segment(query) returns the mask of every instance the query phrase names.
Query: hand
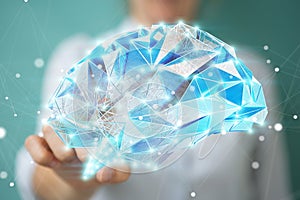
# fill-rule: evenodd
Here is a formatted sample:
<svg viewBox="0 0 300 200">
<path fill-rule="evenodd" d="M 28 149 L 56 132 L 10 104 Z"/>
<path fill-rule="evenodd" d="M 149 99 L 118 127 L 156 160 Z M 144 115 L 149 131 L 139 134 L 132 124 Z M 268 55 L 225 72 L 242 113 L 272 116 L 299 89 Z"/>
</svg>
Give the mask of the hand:
<svg viewBox="0 0 300 200">
<path fill-rule="evenodd" d="M 37 186 L 41 184 L 43 172 L 47 176 L 47 180 L 45 184 L 49 184 L 49 188 L 52 187 L 50 184 L 65 184 L 65 187 L 68 187 L 70 191 L 83 192 L 92 194 L 101 184 L 120 183 L 125 181 L 130 177 L 130 173 L 119 171 L 111 168 L 105 167 L 98 171 L 93 179 L 87 181 L 81 180 L 82 166 L 82 162 L 85 161 L 87 153 L 84 148 L 77 149 L 67 148 L 50 126 L 44 126 L 42 130 L 44 137 L 33 135 L 29 136 L 25 141 L 25 145 L 33 160 L 38 164 L 36 168 L 36 173 L 38 173 L 37 180 L 34 178 L 33 183 L 38 182 Z M 49 180 L 53 180 L 54 183 L 50 183 Z"/>
</svg>

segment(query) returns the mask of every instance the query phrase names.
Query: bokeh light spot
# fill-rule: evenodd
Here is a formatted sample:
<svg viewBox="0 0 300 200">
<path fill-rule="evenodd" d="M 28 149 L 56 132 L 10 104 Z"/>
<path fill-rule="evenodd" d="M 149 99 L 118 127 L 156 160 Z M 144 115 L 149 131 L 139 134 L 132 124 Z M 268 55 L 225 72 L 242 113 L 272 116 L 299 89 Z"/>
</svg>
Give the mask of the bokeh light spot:
<svg viewBox="0 0 300 200">
<path fill-rule="evenodd" d="M 2 127 L 0 127 L 0 139 L 3 139 L 6 135 L 6 129 Z"/>
<path fill-rule="evenodd" d="M 260 166 L 259 162 L 255 161 L 253 161 L 251 165 L 253 169 L 258 169 Z"/>
</svg>

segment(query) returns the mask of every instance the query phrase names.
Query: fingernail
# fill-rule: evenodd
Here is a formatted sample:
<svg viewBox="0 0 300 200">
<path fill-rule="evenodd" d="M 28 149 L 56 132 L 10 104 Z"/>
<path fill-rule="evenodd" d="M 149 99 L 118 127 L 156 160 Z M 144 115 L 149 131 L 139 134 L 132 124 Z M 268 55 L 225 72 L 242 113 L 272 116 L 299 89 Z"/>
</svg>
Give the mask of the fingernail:
<svg viewBox="0 0 300 200">
<path fill-rule="evenodd" d="M 105 168 L 102 175 L 102 181 L 105 182 L 109 182 L 113 177 L 115 173 L 115 171 L 114 170 L 109 168 Z"/>
</svg>

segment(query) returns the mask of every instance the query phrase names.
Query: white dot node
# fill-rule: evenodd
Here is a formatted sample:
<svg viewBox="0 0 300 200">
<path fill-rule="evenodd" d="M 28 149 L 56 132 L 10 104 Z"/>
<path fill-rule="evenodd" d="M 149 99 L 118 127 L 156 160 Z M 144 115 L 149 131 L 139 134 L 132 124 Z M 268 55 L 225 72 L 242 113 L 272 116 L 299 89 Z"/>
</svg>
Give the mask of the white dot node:
<svg viewBox="0 0 300 200">
<path fill-rule="evenodd" d="M 260 165 L 259 164 L 257 161 L 254 161 L 254 163 L 253 161 L 251 165 L 253 169 L 258 169 Z"/>
<path fill-rule="evenodd" d="M 264 45 L 263 48 L 265 51 L 269 50 L 269 46 L 268 45 Z"/>
<path fill-rule="evenodd" d="M 196 197 L 196 193 L 195 192 L 191 192 L 190 195 L 192 198 Z"/>
<path fill-rule="evenodd" d="M 274 126 L 274 130 L 278 132 L 280 132 L 283 128 L 282 124 L 280 123 L 276 123 Z"/>
<path fill-rule="evenodd" d="M 26 3 L 30 0 L 24 0 L 25 4 Z"/>
<path fill-rule="evenodd" d="M 275 72 L 279 72 L 280 70 L 280 68 L 279 67 L 275 67 L 274 70 Z"/>
<path fill-rule="evenodd" d="M 34 65 L 38 68 L 42 68 L 44 65 L 44 60 L 41 58 L 36 58 L 34 62 Z"/>
<path fill-rule="evenodd" d="M 64 69 L 61 69 L 60 72 L 63 73 L 64 71 Z"/>
<path fill-rule="evenodd" d="M 269 60 L 268 58 L 266 61 L 267 64 L 270 64 L 271 62 L 270 58 Z"/>
<path fill-rule="evenodd" d="M 175 95 L 175 91 L 171 91 L 171 94 L 174 95 Z"/>
<path fill-rule="evenodd" d="M 87 55 L 91 54 L 92 50 L 89 50 L 85 51 L 85 54 Z"/>
<path fill-rule="evenodd" d="M 294 120 L 298 119 L 298 115 L 293 115 L 293 119 L 296 119 Z"/>
<path fill-rule="evenodd" d="M 269 124 L 268 129 L 272 129 L 272 126 L 270 125 Z"/>
<path fill-rule="evenodd" d="M 9 185 L 10 187 L 14 187 L 15 185 L 15 183 L 14 182 L 10 182 Z"/>
<path fill-rule="evenodd" d="M 8 177 L 8 173 L 5 171 L 1 171 L 0 174 L 0 179 L 6 179 Z"/>
<path fill-rule="evenodd" d="M 5 100 L 8 100 L 10 98 L 7 96 L 6 95 Z"/>
<path fill-rule="evenodd" d="M 143 116 L 139 116 L 138 118 L 139 120 L 143 120 Z"/>
<path fill-rule="evenodd" d="M 0 127 L 0 139 L 3 139 L 6 135 L 6 129 L 2 127 Z"/>
<path fill-rule="evenodd" d="M 43 124 L 46 124 L 47 123 L 47 119 L 45 118 L 41 120 L 42 125 Z"/>
<path fill-rule="evenodd" d="M 226 135 L 226 130 L 222 130 L 221 133 L 222 135 Z"/>
<path fill-rule="evenodd" d="M 262 136 L 259 136 L 258 140 L 259 138 L 259 141 L 263 142 L 265 139 L 265 137 L 261 135 Z"/>
<path fill-rule="evenodd" d="M 18 80 L 21 76 L 21 74 L 20 73 L 16 73 L 15 76 Z"/>
<path fill-rule="evenodd" d="M 154 104 L 153 107 L 154 109 L 158 109 L 159 105 L 158 107 L 158 104 Z"/>
<path fill-rule="evenodd" d="M 190 91 L 193 91 L 191 92 L 195 91 L 195 87 L 194 86 L 190 86 Z"/>
<path fill-rule="evenodd" d="M 212 71 L 211 73 L 210 71 L 208 74 L 209 77 L 212 77 L 213 75 Z"/>
<path fill-rule="evenodd" d="M 231 75 L 228 77 L 231 79 L 233 79 L 233 76 Z"/>
<path fill-rule="evenodd" d="M 42 112 L 38 110 L 37 113 L 38 115 Z"/>
<path fill-rule="evenodd" d="M 13 116 L 16 117 L 18 116 L 15 112 Z"/>
<path fill-rule="evenodd" d="M 182 120 L 178 120 L 176 124 L 177 126 L 181 126 L 182 124 Z"/>
</svg>

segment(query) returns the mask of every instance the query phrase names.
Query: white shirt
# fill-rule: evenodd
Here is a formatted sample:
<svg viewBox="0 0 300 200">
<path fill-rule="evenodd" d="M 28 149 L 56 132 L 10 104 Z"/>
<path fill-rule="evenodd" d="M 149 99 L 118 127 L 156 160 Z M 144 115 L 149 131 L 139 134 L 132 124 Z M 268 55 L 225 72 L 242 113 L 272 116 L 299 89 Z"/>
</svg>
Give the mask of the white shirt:
<svg viewBox="0 0 300 200">
<path fill-rule="evenodd" d="M 169 167 L 155 172 L 144 174 L 132 174 L 127 182 L 121 184 L 101 186 L 91 199 L 118 200 L 120 199 L 125 200 L 144 199 L 142 200 L 165 199 L 179 200 L 188 199 L 215 200 L 221 199 L 236 200 L 260 199 L 269 200 L 289 199 L 288 186 L 289 186 L 284 145 L 282 134 L 269 131 L 265 128 L 263 133 L 256 133 L 252 134 L 242 133 L 231 133 L 224 135 L 213 135 L 200 142 L 197 146 L 185 153 L 182 157 Z M 92 49 L 96 45 L 95 41 L 84 35 L 76 35 L 60 44 L 49 61 L 45 75 L 42 101 L 45 106 L 65 73 L 71 66 L 85 56 L 87 51 Z M 247 52 L 238 50 L 237 54 L 252 71 L 255 77 L 262 83 L 270 114 L 266 120 L 272 123 L 277 123 L 276 114 L 273 109 L 276 104 L 276 96 L 273 88 L 270 74 L 272 74 L 258 57 Z M 17 184 L 23 199 L 36 199 L 31 186 L 32 174 L 35 164 L 31 164 L 31 159 L 28 153 L 23 149 L 19 153 L 17 159 Z M 111 32 L 113 34 L 132 29 L 138 25 L 132 19 L 128 19 L 123 22 L 119 28 Z M 45 108 L 40 117 L 48 119 L 49 113 Z M 40 131 L 41 125 L 38 128 Z"/>
</svg>

